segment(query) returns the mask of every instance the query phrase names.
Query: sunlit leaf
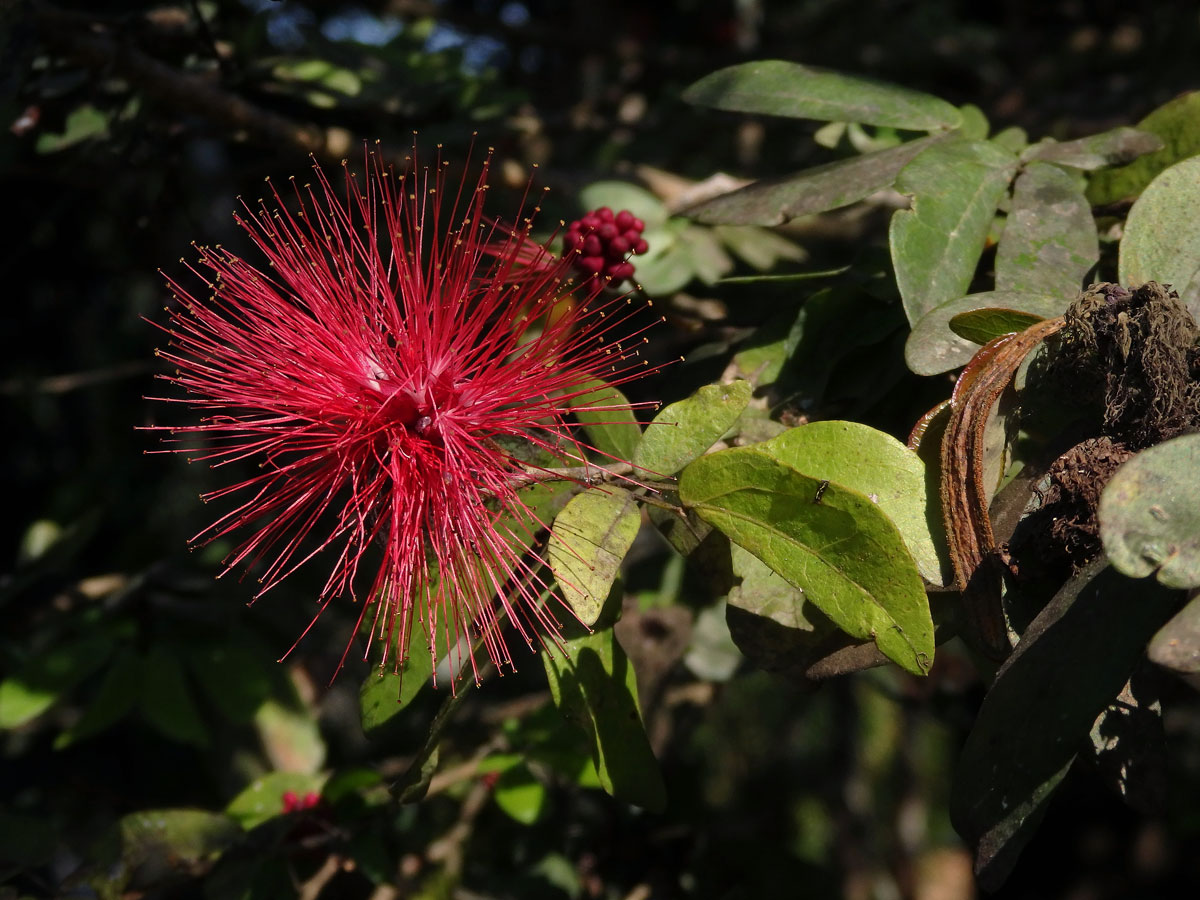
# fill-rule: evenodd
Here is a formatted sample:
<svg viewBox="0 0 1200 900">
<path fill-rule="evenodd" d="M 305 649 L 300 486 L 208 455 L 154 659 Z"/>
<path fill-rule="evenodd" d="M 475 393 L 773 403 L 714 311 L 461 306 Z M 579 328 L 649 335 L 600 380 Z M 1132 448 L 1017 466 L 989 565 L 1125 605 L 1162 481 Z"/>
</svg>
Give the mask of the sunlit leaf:
<svg viewBox="0 0 1200 900">
<path fill-rule="evenodd" d="M 686 102 L 720 109 L 826 121 L 850 122 L 926 131 L 955 128 L 961 121 L 961 114 L 954 106 L 934 96 L 862 77 L 821 70 L 786 61 L 768 60 L 731 66 L 704 77 L 684 91 L 683 98 Z"/>
<path fill-rule="evenodd" d="M 852 489 L 802 473 L 754 447 L 732 449 L 702 457 L 683 470 L 680 479 L 680 496 L 683 502 L 806 594 L 808 599 L 852 637 L 874 640 L 881 651 L 911 673 L 922 674 L 931 666 L 934 647 L 932 621 L 921 578 L 898 530 L 875 503 Z"/>
<path fill-rule="evenodd" d="M 1142 451 L 1122 465 L 1104 488 L 1098 510 L 1101 536 L 1105 550 L 1114 568 L 1134 578 L 1142 578 L 1154 574 L 1163 585 L 1174 588 L 1200 587 L 1200 459 L 1200 435 L 1184 435 Z"/>
<path fill-rule="evenodd" d="M 596 382 L 595 389 L 571 400 L 571 405 L 577 420 L 582 424 L 590 442 L 603 453 L 620 460 L 629 460 L 641 438 L 641 430 L 628 400 L 619 389 L 602 382 Z"/>
<path fill-rule="evenodd" d="M 941 521 L 929 515 L 924 464 L 916 453 L 888 434 L 857 422 L 826 420 L 790 429 L 779 436 L 754 448 L 809 476 L 852 489 L 878 506 L 898 529 L 923 578 L 933 584 L 944 585 L 952 576 Z"/>
<path fill-rule="evenodd" d="M 929 312 L 916 322 L 905 344 L 905 360 L 911 370 L 920 375 L 935 375 L 963 366 L 975 355 L 980 347 L 971 341 L 957 335 L 950 328 L 949 322 L 960 314 L 981 309 L 999 309 L 1030 313 L 1041 318 L 1050 318 L 1063 314 L 1070 301 L 1065 298 L 1023 293 L 988 291 L 957 298 L 940 305 Z"/>
<path fill-rule="evenodd" d="M 690 208 L 685 212 L 701 222 L 769 226 L 778 225 L 797 217 L 839 208 L 858 201 L 892 184 L 900 170 L 925 149 L 946 139 L 946 135 L 936 134 L 889 148 L 824 164 L 787 176 L 759 181 Z"/>
<path fill-rule="evenodd" d="M 690 397 L 665 407 L 646 428 L 631 460 L 635 466 L 660 475 L 672 475 L 715 443 L 732 427 L 749 402 L 752 388 L 748 381 L 738 380 L 728 384 L 715 384 L 702 387 Z"/>
<path fill-rule="evenodd" d="M 592 488 L 573 498 L 556 517 L 547 550 L 547 559 L 558 583 L 562 596 L 582 623 L 590 626 L 596 622 L 624 557 L 636 536 L 640 523 L 640 513 L 632 495 L 620 487 Z"/>
<path fill-rule="evenodd" d="M 1193 157 L 1164 170 L 1146 188 L 1130 210 L 1120 247 L 1119 276 L 1121 284 L 1136 286 L 1152 280 L 1171 285 L 1194 316 L 1200 316 L 1200 217 L 1195 213 L 1200 206 L 1200 157 Z"/>
<path fill-rule="evenodd" d="M 285 808 L 285 794 L 291 793 L 301 802 L 311 794 L 320 795 L 327 776 L 313 773 L 287 772 L 273 772 L 255 780 L 230 801 L 225 811 L 228 816 L 238 822 L 242 828 L 251 829 L 274 817 L 293 811 Z"/>
<path fill-rule="evenodd" d="M 1162 149 L 1141 156 L 1127 165 L 1118 168 L 1096 172 L 1091 178 L 1087 191 L 1088 200 L 1094 205 L 1101 206 L 1137 196 L 1161 172 L 1176 162 L 1200 154 L 1200 92 L 1194 91 L 1177 97 L 1150 113 L 1136 125 L 1137 130 L 1155 135 L 1164 143 Z"/>
<path fill-rule="evenodd" d="M 1075 298 L 1099 258 L 1099 244 L 1091 209 L 1077 180 L 1058 167 L 1045 162 L 1034 161 L 1027 164 L 1015 182 L 1011 206 L 997 252 L 995 282 L 997 291 L 1011 291 Z"/>
<path fill-rule="evenodd" d="M 896 189 L 912 198 L 912 208 L 895 212 L 890 222 L 889 239 L 897 283 L 909 322 L 913 324 L 935 307 L 966 294 L 979 261 L 997 205 L 1006 192 L 1017 161 L 1012 154 L 989 142 L 957 141 L 928 148 L 905 167 L 896 180 Z"/>
<path fill-rule="evenodd" d="M 1161 150 L 1164 146 L 1162 139 L 1148 131 L 1123 126 L 1112 130 L 1070 141 L 1060 142 L 1048 138 L 1026 149 L 1022 155 L 1024 160 L 1039 160 L 1086 170 L 1093 170 L 1126 164 L 1146 154 Z"/>
</svg>

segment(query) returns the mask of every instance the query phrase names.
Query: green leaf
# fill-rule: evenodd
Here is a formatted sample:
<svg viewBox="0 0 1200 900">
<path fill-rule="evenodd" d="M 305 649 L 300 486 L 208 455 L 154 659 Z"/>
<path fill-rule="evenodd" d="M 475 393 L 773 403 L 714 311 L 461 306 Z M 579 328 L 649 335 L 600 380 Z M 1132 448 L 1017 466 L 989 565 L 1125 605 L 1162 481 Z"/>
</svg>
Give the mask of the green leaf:
<svg viewBox="0 0 1200 900">
<path fill-rule="evenodd" d="M 1119 468 L 1102 492 L 1098 509 L 1101 538 L 1106 552 L 1114 568 L 1135 579 L 1154 574 L 1160 583 L 1171 588 L 1190 588 L 1200 586 L 1200 480 L 1200 434 L 1178 437 L 1142 451 Z"/>
<path fill-rule="evenodd" d="M 187 657 L 193 675 L 211 703 L 233 722 L 248 722 L 262 703 L 272 694 L 274 683 L 272 672 L 264 662 L 267 657 L 246 645 L 229 639 L 196 646 Z"/>
<path fill-rule="evenodd" d="M 157 731 L 175 740 L 203 747 L 209 744 L 207 732 L 187 684 L 182 664 L 176 654 L 164 647 L 156 647 L 145 657 L 140 704 L 142 715 Z"/>
<path fill-rule="evenodd" d="M 1176 672 L 1187 674 L 1200 673 L 1200 596 L 1196 596 L 1155 634 L 1148 647 L 1148 657 L 1152 662 Z"/>
<path fill-rule="evenodd" d="M 592 488 L 574 497 L 555 518 L 547 550 L 547 560 L 557 580 L 563 597 L 581 623 L 590 626 L 596 622 L 623 560 L 637 533 L 640 523 L 640 513 L 632 495 L 619 487 Z"/>
<path fill-rule="evenodd" d="M 928 148 L 905 167 L 897 177 L 896 189 L 912 197 L 912 208 L 895 212 L 890 222 L 889 241 L 898 286 L 909 322 L 914 324 L 934 307 L 965 294 L 972 280 L 997 206 L 1005 194 L 1017 161 L 1012 154 L 988 142 L 957 141 Z"/>
<path fill-rule="evenodd" d="M 957 336 L 949 326 L 950 321 L 960 314 L 974 310 L 1001 309 L 1025 312 L 1046 318 L 1062 315 L 1069 303 L 1068 299 L 1023 293 L 988 291 L 957 298 L 942 304 L 927 313 L 916 322 L 905 344 L 905 358 L 910 370 L 919 375 L 935 375 L 963 366 L 974 356 L 979 347 L 965 338 Z"/>
<path fill-rule="evenodd" d="M 752 388 L 748 381 L 738 380 L 728 384 L 715 384 L 702 387 L 691 397 L 668 406 L 660 412 L 645 430 L 631 460 L 635 466 L 659 475 L 672 475 L 713 445 L 734 425 L 750 400 Z"/>
<path fill-rule="evenodd" d="M 735 448 L 699 458 L 681 472 L 679 493 L 683 502 L 806 594 L 807 598 L 852 637 L 874 640 L 881 652 L 915 675 L 927 672 L 934 652 L 933 625 L 921 578 L 898 530 L 876 504 L 852 489 L 804 474 L 756 448 Z"/>
<path fill-rule="evenodd" d="M 990 138 L 990 143 L 1013 154 L 1021 154 L 1028 145 L 1028 137 L 1025 130 L 1017 126 L 1013 126 L 1004 129 Z"/>
<path fill-rule="evenodd" d="M 607 206 L 616 212 L 627 210 L 636 217 L 642 219 L 647 230 L 658 228 L 666 222 L 668 215 L 665 205 L 657 196 L 642 187 L 628 182 L 607 180 L 595 182 L 584 188 L 579 195 L 580 204 L 584 210 L 592 210 Z"/>
<path fill-rule="evenodd" d="M 1101 711 L 1118 696 L 1143 651 L 1147 640 L 1176 606 L 1177 594 L 1122 577 L 1099 559 L 1068 581 L 1027 629 L 1010 658 L 1001 667 L 965 745 L 956 771 L 950 811 L 957 831 L 977 848 L 976 869 L 983 890 L 994 891 L 1001 884 L 1044 812 L 1050 795 L 1061 780 Z"/>
<path fill-rule="evenodd" d="M 894 147 L 813 167 L 789 176 L 759 181 L 690 208 L 685 212 L 702 223 L 774 226 L 798 217 L 844 207 L 891 185 L 900 171 L 919 154 L 932 145 L 946 140 L 947 135 L 935 134 Z"/>
<path fill-rule="evenodd" d="M 292 792 L 300 799 L 311 793 L 320 794 L 327 779 L 327 775 L 295 772 L 273 772 L 255 780 L 230 801 L 224 812 L 243 828 L 249 830 L 273 818 L 284 814 L 284 793 Z"/>
<path fill-rule="evenodd" d="M 195 864 L 212 859 L 239 840 L 242 833 L 236 822 L 224 815 L 196 809 L 158 809 L 135 812 L 120 819 L 118 826 L 121 844 L 121 859 L 130 870 L 150 863 L 161 865 L 165 862 Z"/>
<path fill-rule="evenodd" d="M 733 572 L 741 578 L 741 583 L 730 591 L 726 608 L 726 618 L 730 634 L 737 647 L 753 664 L 766 671 L 792 677 L 803 676 L 817 647 L 837 627 L 807 599 L 804 591 L 792 585 L 750 552 L 735 544 L 731 546 Z"/>
<path fill-rule="evenodd" d="M 1155 135 L 1164 143 L 1162 149 L 1142 156 L 1124 167 L 1098 172 L 1092 176 L 1087 191 L 1088 200 L 1094 205 L 1101 206 L 1137 196 L 1161 172 L 1178 161 L 1200 154 L 1200 92 L 1189 92 L 1176 98 L 1153 111 L 1137 124 L 1137 130 Z"/>
<path fill-rule="evenodd" d="M 807 258 L 807 252 L 794 242 L 768 229 L 736 224 L 732 225 L 716 225 L 712 230 L 713 236 L 736 256 L 759 271 L 765 271 L 773 268 L 781 261 L 800 262 Z M 729 280 L 721 277 L 720 282 L 724 283 Z"/>
<path fill-rule="evenodd" d="M 75 724 L 57 738 L 54 745 L 57 750 L 106 729 L 133 709 L 139 699 L 144 670 L 142 658 L 130 649 L 118 652 L 100 682 L 96 696 Z"/>
<path fill-rule="evenodd" d="M 522 757 L 515 754 L 495 754 L 481 761 L 478 771 L 482 774 L 496 772 L 500 774 L 493 787 L 493 797 L 498 807 L 514 820 L 525 825 L 532 825 L 544 817 L 549 807 L 549 798 L 545 785 L 534 776 Z"/>
<path fill-rule="evenodd" d="M 964 339 L 981 346 L 1002 335 L 1022 332 L 1032 325 L 1044 320 L 1043 316 L 1011 309 L 990 307 L 956 314 L 950 319 L 948 326 L 953 333 Z"/>
<path fill-rule="evenodd" d="M 963 119 L 958 129 L 964 137 L 970 140 L 983 140 L 987 138 L 990 128 L 990 123 L 981 109 L 973 104 L 964 104 L 958 108 Z"/>
<path fill-rule="evenodd" d="M 113 652 L 112 639 L 102 634 L 95 634 L 81 639 L 57 645 L 33 654 L 17 672 L 0 682 L 0 728 L 16 728 L 39 716 L 69 690 L 84 680 L 106 662 Z"/>
<path fill-rule="evenodd" d="M 878 506 L 897 528 L 922 577 L 932 584 L 944 585 L 953 577 L 942 523 L 930 515 L 926 492 L 925 466 L 916 453 L 890 435 L 857 422 L 827 420 L 794 428 L 754 448 L 810 477 L 829 481 L 857 492 Z"/>
<path fill-rule="evenodd" d="M 297 697 L 293 703 L 285 704 L 271 699 L 261 705 L 255 714 L 254 721 L 265 751 L 273 766 L 278 770 L 310 774 L 320 770 L 324 763 L 327 751 L 313 710 L 302 704 Z"/>
<path fill-rule="evenodd" d="M 997 290 L 1053 295 L 1074 299 L 1098 260 L 1099 244 L 1091 208 L 1075 178 L 1051 163 L 1033 161 L 1028 164 L 1015 183 L 1011 207 L 997 251 L 995 281 Z"/>
<path fill-rule="evenodd" d="M 736 65 L 714 72 L 684 90 L 683 99 L 689 103 L 728 110 L 825 121 L 850 122 L 925 131 L 956 128 L 963 118 L 954 106 L 934 96 L 862 77 L 835 73 L 780 60 L 767 60 Z"/>
<path fill-rule="evenodd" d="M 654 812 L 662 811 L 666 804 L 666 792 L 659 769 L 642 725 L 635 673 L 611 628 L 604 631 L 565 642 L 566 658 L 547 652 L 542 654 L 553 701 L 564 717 L 582 730 L 590 742 L 593 762 L 604 790 L 616 798 Z"/>
<path fill-rule="evenodd" d="M 44 132 L 37 137 L 36 152 L 42 154 L 58 152 L 81 142 L 95 138 L 107 138 L 109 133 L 109 115 L 92 105 L 85 103 L 73 109 L 66 117 L 63 132 L 59 134 Z"/>
<path fill-rule="evenodd" d="M 382 671 L 376 670 L 366 676 L 360 688 L 359 698 L 360 712 L 364 731 L 370 735 L 389 723 L 405 710 L 430 682 L 433 670 L 433 660 L 424 626 L 414 616 L 406 656 L 397 669 L 392 666 Z"/>
<path fill-rule="evenodd" d="M 1126 220 L 1124 236 L 1120 244 L 1119 277 L 1122 284 L 1136 286 L 1152 280 L 1171 285 L 1195 317 L 1200 317 L 1200 214 L 1200 157 L 1193 157 L 1168 168 L 1156 177 L 1133 205 Z"/>
<path fill-rule="evenodd" d="M 615 459 L 629 461 L 641 438 L 641 430 L 627 398 L 616 388 L 603 382 L 597 381 L 593 390 L 572 399 L 570 405 L 577 420 L 583 425 L 588 438 L 596 449 Z"/>
<path fill-rule="evenodd" d="M 1048 137 L 1022 152 L 1022 160 L 1039 160 L 1085 170 L 1094 170 L 1128 163 L 1146 154 L 1161 150 L 1164 146 L 1162 139 L 1148 131 L 1123 126 L 1115 129 L 1075 140 L 1060 143 Z"/>
</svg>

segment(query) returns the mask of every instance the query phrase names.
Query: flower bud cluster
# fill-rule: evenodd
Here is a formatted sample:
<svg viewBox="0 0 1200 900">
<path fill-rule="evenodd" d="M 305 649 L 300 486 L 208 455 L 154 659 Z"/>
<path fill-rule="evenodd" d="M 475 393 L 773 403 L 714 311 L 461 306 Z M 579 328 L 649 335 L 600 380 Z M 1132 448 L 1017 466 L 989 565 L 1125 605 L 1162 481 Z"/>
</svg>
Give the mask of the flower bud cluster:
<svg viewBox="0 0 1200 900">
<path fill-rule="evenodd" d="M 619 282 L 633 277 L 634 265 L 629 260 L 630 255 L 644 254 L 649 247 L 642 236 L 645 226 L 644 222 L 625 209 L 615 214 L 609 207 L 601 207 L 570 223 L 564 236 L 564 255 L 578 253 L 574 260 L 575 268 L 591 278 Z"/>
</svg>

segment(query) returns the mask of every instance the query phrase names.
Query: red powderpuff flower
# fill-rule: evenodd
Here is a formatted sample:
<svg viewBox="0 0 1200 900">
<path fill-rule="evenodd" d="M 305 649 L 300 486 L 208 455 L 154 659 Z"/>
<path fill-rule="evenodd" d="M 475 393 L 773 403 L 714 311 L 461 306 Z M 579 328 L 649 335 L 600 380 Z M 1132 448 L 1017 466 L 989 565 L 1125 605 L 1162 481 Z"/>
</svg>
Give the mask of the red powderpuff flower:
<svg viewBox="0 0 1200 900">
<path fill-rule="evenodd" d="M 363 178 L 346 166 L 340 195 L 318 165 L 313 185 L 292 184 L 292 209 L 272 186 L 278 209 L 244 207 L 235 217 L 269 263 L 262 268 L 219 247 L 198 247 L 201 269 L 190 267 L 210 288 L 202 299 L 168 278 L 178 303 L 169 310 L 170 347 L 158 353 L 177 368 L 168 379 L 187 394 L 174 400 L 206 412 L 197 425 L 159 426 L 171 448 L 218 466 L 250 460 L 260 472 L 203 498 L 237 498 L 235 506 L 195 539 L 206 542 L 239 532 L 243 540 L 225 560 L 227 568 L 258 567 L 262 595 L 322 550 L 334 558 L 316 616 L 338 595 L 355 594 L 360 569 L 373 570 L 358 626 L 371 616 L 370 642 L 379 637 L 398 668 L 418 621 L 434 658 L 451 651 L 460 670 L 463 644 L 479 638 L 496 666 L 513 664 L 500 632 L 506 619 L 528 644 L 559 636 L 558 608 L 567 608 L 550 586 L 533 537 L 547 527 L 523 502 L 517 488 L 552 474 L 511 455 L 515 437 L 566 467 L 580 465 L 584 450 L 569 419 L 574 400 L 594 391 L 597 377 L 616 385 L 646 371 L 627 341 L 641 333 L 630 301 L 570 283 L 571 259 L 554 259 L 545 247 L 535 275 L 519 270 L 529 255 L 531 216 L 508 230 L 483 214 L 491 153 L 473 187 L 466 179 L 447 196 L 444 161 L 421 168 L 414 151 L 407 174 L 397 175 L 370 152 Z"/>
</svg>

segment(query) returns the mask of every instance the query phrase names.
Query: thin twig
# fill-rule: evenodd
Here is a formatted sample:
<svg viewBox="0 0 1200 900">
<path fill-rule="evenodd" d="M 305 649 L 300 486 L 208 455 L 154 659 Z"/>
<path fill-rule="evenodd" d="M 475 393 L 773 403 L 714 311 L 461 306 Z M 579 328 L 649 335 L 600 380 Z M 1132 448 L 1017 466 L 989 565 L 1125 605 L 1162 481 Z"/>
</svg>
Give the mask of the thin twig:
<svg viewBox="0 0 1200 900">
<path fill-rule="evenodd" d="M 590 486 L 618 480 L 630 480 L 626 476 L 633 471 L 633 466 L 626 462 L 605 465 L 589 465 L 574 467 L 539 469 L 527 468 L 523 471 L 509 476 L 508 485 L 515 490 L 534 484 L 550 481 L 569 481 Z"/>
</svg>

